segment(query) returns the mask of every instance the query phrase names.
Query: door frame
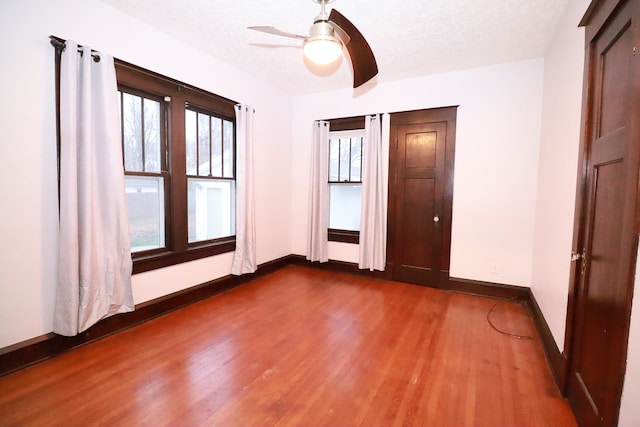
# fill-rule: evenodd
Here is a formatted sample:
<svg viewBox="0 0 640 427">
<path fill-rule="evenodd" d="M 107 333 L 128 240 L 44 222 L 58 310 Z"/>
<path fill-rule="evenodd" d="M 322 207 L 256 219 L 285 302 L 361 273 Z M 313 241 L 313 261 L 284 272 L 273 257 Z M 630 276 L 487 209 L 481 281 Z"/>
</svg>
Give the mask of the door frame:
<svg viewBox="0 0 640 427">
<path fill-rule="evenodd" d="M 595 59 L 598 54 L 591 45 L 609 19 L 627 1 L 623 0 L 593 0 L 578 26 L 585 27 L 585 55 L 583 77 L 583 97 L 578 160 L 573 235 L 571 248 L 572 255 L 581 254 L 586 244 L 585 239 L 588 220 L 588 193 L 587 182 L 589 162 L 588 154 L 594 131 L 593 118 L 598 111 L 598 107 L 594 101 L 596 85 L 592 83 L 595 67 L 597 63 Z M 640 125 L 637 120 L 629 120 L 629 147 L 627 151 L 628 160 L 626 190 L 634 210 L 630 225 L 622 230 L 625 246 L 623 248 L 624 264 L 627 268 L 626 281 L 629 291 L 625 305 L 626 337 L 623 350 L 627 354 L 632 296 L 633 298 L 640 223 L 640 184 L 637 179 L 629 179 L 633 174 L 637 177 L 640 170 Z M 561 389 L 566 397 L 575 359 L 574 351 L 578 318 L 578 300 L 584 287 L 581 258 L 577 260 L 572 258 L 569 281 L 567 311 L 563 351 L 565 368 L 559 376 Z M 617 368 L 619 374 L 619 386 L 616 391 L 616 396 L 607 397 L 617 401 L 619 409 L 626 366 L 626 357 Z M 635 87 L 630 115 L 632 117 L 640 117 L 640 92 Z M 640 82 L 640 65 L 634 67 L 632 77 L 635 86 Z M 638 0 L 629 0 L 637 3 L 633 6 L 634 20 L 638 15 Z"/>
</svg>

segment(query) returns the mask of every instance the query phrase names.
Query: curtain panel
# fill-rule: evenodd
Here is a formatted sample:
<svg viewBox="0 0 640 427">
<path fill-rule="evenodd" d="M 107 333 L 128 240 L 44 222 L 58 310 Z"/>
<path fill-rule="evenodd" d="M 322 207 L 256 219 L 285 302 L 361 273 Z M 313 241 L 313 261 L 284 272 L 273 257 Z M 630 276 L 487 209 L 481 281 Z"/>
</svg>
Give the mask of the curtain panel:
<svg viewBox="0 0 640 427">
<path fill-rule="evenodd" d="M 388 175 L 387 166 L 388 162 L 386 146 L 388 147 L 390 123 L 390 114 L 376 115 L 365 117 L 364 157 L 363 163 L 361 219 L 359 251 L 359 268 L 364 269 L 384 271 L 386 260 L 387 228 L 387 189 Z"/>
<path fill-rule="evenodd" d="M 254 168 L 253 131 L 253 119 L 254 111 L 251 106 L 237 104 L 235 108 L 236 116 L 236 149 L 237 153 L 236 178 L 236 247 L 232 264 L 231 273 L 237 275 L 256 272 L 257 266 L 256 262 L 255 225 Z"/>
<path fill-rule="evenodd" d="M 310 174 L 308 232 L 306 259 L 311 261 L 328 262 L 328 235 L 329 213 L 328 170 L 329 122 L 323 121 L 314 121 L 312 130 Z"/>
<path fill-rule="evenodd" d="M 59 269 L 54 316 L 54 333 L 70 336 L 78 334 L 102 319 L 113 314 L 132 311 L 134 307 L 131 286 L 132 265 L 126 204 L 115 69 L 112 56 L 102 53 L 92 52 L 88 46 L 79 51 L 76 42 L 67 41 L 61 57 L 60 84 L 60 186 Z"/>
</svg>

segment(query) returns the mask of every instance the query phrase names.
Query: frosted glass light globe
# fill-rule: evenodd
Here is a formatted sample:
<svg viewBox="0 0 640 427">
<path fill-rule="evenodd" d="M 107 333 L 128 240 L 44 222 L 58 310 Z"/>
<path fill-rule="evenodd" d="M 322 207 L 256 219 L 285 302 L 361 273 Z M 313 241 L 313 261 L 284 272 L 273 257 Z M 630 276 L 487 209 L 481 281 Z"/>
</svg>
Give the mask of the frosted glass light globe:
<svg viewBox="0 0 640 427">
<path fill-rule="evenodd" d="M 333 38 L 309 38 L 304 45 L 304 54 L 314 63 L 323 65 L 331 63 L 338 59 L 342 53 L 342 44 L 337 40 Z"/>
</svg>

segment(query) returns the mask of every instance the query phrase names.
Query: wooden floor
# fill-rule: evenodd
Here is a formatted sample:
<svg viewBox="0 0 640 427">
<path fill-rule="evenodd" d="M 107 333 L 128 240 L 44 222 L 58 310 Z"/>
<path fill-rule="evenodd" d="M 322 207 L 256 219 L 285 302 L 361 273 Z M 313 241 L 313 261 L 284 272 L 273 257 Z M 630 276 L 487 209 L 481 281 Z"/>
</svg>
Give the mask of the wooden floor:
<svg viewBox="0 0 640 427">
<path fill-rule="evenodd" d="M 513 333 L 536 336 L 534 340 L 515 339 L 492 330 L 485 317 L 497 300 L 298 266 L 291 266 L 232 290 L 41 363 L 0 378 L 0 425 L 5 426 L 163 426 L 422 426 L 576 426 L 573 415 L 554 384 L 539 341 L 525 308 L 513 302 L 500 303 L 490 316 L 497 327 Z"/>
</svg>

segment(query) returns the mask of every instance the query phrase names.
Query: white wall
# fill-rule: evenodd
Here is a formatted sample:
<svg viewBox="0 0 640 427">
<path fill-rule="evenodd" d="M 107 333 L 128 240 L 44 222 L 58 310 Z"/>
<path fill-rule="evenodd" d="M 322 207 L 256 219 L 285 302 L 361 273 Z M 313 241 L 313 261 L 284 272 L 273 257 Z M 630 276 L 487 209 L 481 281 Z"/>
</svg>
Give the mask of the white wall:
<svg viewBox="0 0 640 427">
<path fill-rule="evenodd" d="M 640 263 L 636 263 L 636 268 L 634 297 L 632 307 L 632 312 L 629 336 L 627 358 L 627 364 L 621 404 L 619 423 L 619 427 L 637 427 L 640 423 L 640 405 L 637 404 L 640 400 Z M 640 259 L 640 251 L 638 256 Z"/>
<path fill-rule="evenodd" d="M 309 141 L 312 120 L 352 116 L 381 112 L 392 112 L 458 105 L 455 165 L 451 260 L 451 275 L 455 277 L 526 286 L 530 286 L 533 239 L 538 150 L 541 118 L 543 60 L 537 59 L 380 84 L 366 93 L 355 96 L 352 89 L 294 97 L 293 152 L 294 199 L 292 245 L 294 253 L 305 254 L 306 246 Z M 329 249 L 329 258 L 346 261 L 357 261 L 357 245 L 331 243 Z M 493 263 L 500 265 L 498 274 L 491 273 Z"/>
<path fill-rule="evenodd" d="M 532 281 L 533 292 L 549 325 L 559 349 L 563 349 L 565 328 L 570 263 L 569 258 L 572 241 L 581 110 L 584 55 L 584 30 L 576 27 L 589 4 L 590 0 L 570 0 L 545 56 L 543 109 L 538 181 L 538 196 L 536 206 L 535 238 Z M 636 286 L 632 312 L 626 373 L 620 412 L 619 427 L 636 427 L 640 421 L 640 407 L 637 403 L 640 399 L 640 314 L 639 289 L 640 267 L 636 273 Z"/>
<path fill-rule="evenodd" d="M 2 205 L 0 263 L 0 348 L 47 333 L 51 331 L 57 254 L 57 223 L 54 55 L 48 36 L 54 35 L 107 52 L 116 57 L 226 97 L 255 106 L 256 166 L 257 259 L 260 263 L 290 254 L 290 155 L 292 106 L 290 97 L 268 85 L 167 36 L 95 0 L 2 0 L 0 7 L 0 36 L 5 46 L 0 74 L 0 127 L 2 134 L 0 141 L 0 198 Z M 134 301 L 138 303 L 229 274 L 232 255 L 227 254 L 133 276 Z"/>
<path fill-rule="evenodd" d="M 535 238 L 532 283 L 532 290 L 550 328 L 559 349 L 563 349 L 569 279 L 571 245 L 573 232 L 578 154 L 580 131 L 585 36 L 583 28 L 578 28 L 578 24 L 588 5 L 590 0 L 572 0 L 563 14 L 560 24 L 550 44 L 545 57 L 543 107 L 536 209 Z"/>
</svg>

